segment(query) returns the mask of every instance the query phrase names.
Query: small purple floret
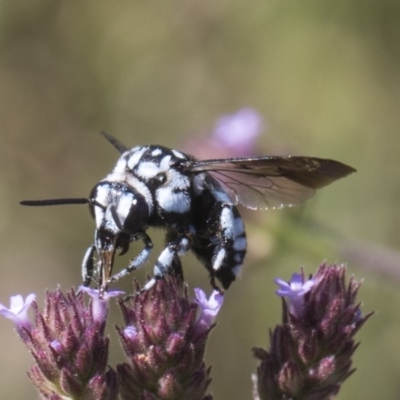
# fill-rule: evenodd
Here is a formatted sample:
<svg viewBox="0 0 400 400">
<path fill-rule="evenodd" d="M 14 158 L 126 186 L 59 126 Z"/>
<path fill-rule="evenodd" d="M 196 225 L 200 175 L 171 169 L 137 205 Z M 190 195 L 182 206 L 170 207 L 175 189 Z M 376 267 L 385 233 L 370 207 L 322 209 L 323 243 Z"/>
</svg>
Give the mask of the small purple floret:
<svg viewBox="0 0 400 400">
<path fill-rule="evenodd" d="M 300 316 L 304 302 L 304 295 L 311 290 L 315 283 L 315 279 L 311 279 L 304 281 L 304 276 L 301 272 L 301 274 L 293 273 L 291 280 L 287 282 L 279 278 L 277 278 L 273 281 L 281 287 L 276 292 L 276 294 L 282 297 L 287 297 L 289 304 L 291 307 L 291 311 L 295 313 L 295 314 Z"/>
<path fill-rule="evenodd" d="M 275 292 L 280 296 L 295 297 L 302 296 L 310 290 L 314 284 L 314 280 L 310 279 L 303 283 L 303 274 L 293 273 L 291 280 L 287 282 L 279 278 L 275 279 L 275 283 L 277 283 L 281 288 Z"/>
<path fill-rule="evenodd" d="M 29 308 L 36 298 L 36 294 L 29 294 L 24 301 L 22 295 L 11 296 L 10 301 L 10 308 L 5 307 L 4 305 L 0 304 L 0 314 L 7 318 L 12 320 L 18 333 L 22 334 L 24 329 L 30 330 L 32 326 L 28 318 L 28 310 Z"/>
<path fill-rule="evenodd" d="M 64 350 L 64 346 L 57 340 L 53 340 L 50 344 L 50 346 L 54 351 L 58 353 L 61 353 L 66 350 Z"/>
<path fill-rule="evenodd" d="M 85 286 L 81 286 L 78 291 L 83 291 L 87 293 L 92 299 L 92 306 L 93 318 L 95 322 L 103 322 L 106 320 L 108 312 L 108 305 L 109 301 L 112 297 L 116 297 L 124 294 L 126 292 L 120 291 L 116 291 L 118 290 L 104 292 L 102 297 L 100 297 L 98 289 L 93 289 Z"/>
<path fill-rule="evenodd" d="M 136 337 L 137 333 L 138 333 L 136 328 L 132 325 L 129 325 L 123 329 L 123 333 L 128 339 L 132 339 Z"/>
<path fill-rule="evenodd" d="M 205 292 L 198 288 L 195 288 L 196 301 L 200 309 L 200 314 L 198 317 L 197 323 L 207 329 L 211 327 L 214 322 L 219 311 L 222 306 L 223 302 L 223 295 L 217 291 L 215 289 L 208 300 L 205 293 Z"/>
</svg>

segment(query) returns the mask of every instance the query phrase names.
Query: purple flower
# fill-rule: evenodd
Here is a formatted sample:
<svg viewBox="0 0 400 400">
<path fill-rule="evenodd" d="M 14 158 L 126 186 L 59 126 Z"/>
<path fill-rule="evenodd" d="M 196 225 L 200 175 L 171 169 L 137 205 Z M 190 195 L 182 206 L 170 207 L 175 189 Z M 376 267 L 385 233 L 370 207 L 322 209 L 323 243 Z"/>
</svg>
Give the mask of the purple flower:
<svg viewBox="0 0 400 400">
<path fill-rule="evenodd" d="M 354 339 L 355 335 L 372 314 L 362 315 L 360 311 L 360 304 L 356 298 L 361 283 L 352 278 L 346 283 L 345 275 L 346 269 L 344 265 L 330 265 L 322 264 L 312 279 L 305 281 L 303 271 L 299 274 L 293 274 L 291 281 L 287 283 L 280 279 L 274 280 L 280 287 L 276 294 L 286 297 L 283 301 L 282 323 L 269 333 L 271 343 L 269 350 L 253 348 L 254 356 L 260 360 L 257 372 L 256 388 L 259 399 L 279 400 L 284 398 L 332 400 L 339 391 L 342 384 L 354 371 L 352 367 L 352 356 L 358 346 Z"/>
<path fill-rule="evenodd" d="M 243 157 L 254 156 L 257 152 L 255 144 L 256 139 L 263 131 L 266 125 L 264 119 L 258 112 L 251 108 L 243 108 L 233 114 L 227 114 L 222 116 L 217 120 L 211 133 L 201 135 L 197 134 L 196 137 L 192 137 L 184 147 L 185 151 L 200 159 L 226 158 L 233 157 Z"/>
<path fill-rule="evenodd" d="M 222 296 L 213 292 L 209 300 L 202 291 L 196 290 L 197 301 L 193 301 L 188 298 L 187 287 L 176 277 L 170 276 L 157 281 L 151 289 L 146 291 L 139 291 L 127 301 L 118 300 L 126 326 L 117 329 L 123 349 L 128 361 L 117 366 L 120 385 L 120 395 L 122 399 L 163 399 L 186 400 L 211 400 L 206 394 L 210 381 L 210 368 L 207 368 L 203 360 L 207 338 L 213 326 L 214 319 L 222 303 Z"/>
<path fill-rule="evenodd" d="M 124 294 L 125 292 L 116 290 L 104 292 L 102 297 L 100 297 L 99 289 L 93 289 L 85 286 L 81 286 L 78 291 L 83 291 L 87 293 L 91 297 L 92 301 L 92 306 L 93 320 L 100 323 L 106 321 L 107 316 L 108 312 L 108 305 L 109 301 L 112 297 L 116 297 Z"/>
<path fill-rule="evenodd" d="M 195 288 L 196 301 L 200 309 L 200 313 L 197 320 L 198 327 L 204 327 L 206 331 L 211 327 L 214 322 L 219 311 L 222 306 L 224 298 L 222 294 L 215 290 L 214 290 L 209 299 L 207 299 L 205 292 L 198 288 Z"/>
<path fill-rule="evenodd" d="M 251 108 L 242 108 L 237 113 L 229 115 L 224 115 L 218 119 L 214 127 L 213 136 L 214 140 L 222 147 L 231 149 L 236 155 L 243 154 L 243 156 L 251 154 L 254 148 L 254 143 L 257 138 L 265 128 L 265 123 L 260 114 Z"/>
<path fill-rule="evenodd" d="M 293 314 L 300 316 L 301 314 L 304 302 L 304 295 L 311 290 L 315 283 L 315 279 L 310 279 L 304 282 L 304 273 L 302 272 L 301 274 L 293 273 L 291 280 L 287 282 L 279 278 L 277 278 L 273 281 L 281 287 L 276 292 L 276 294 L 282 297 L 287 297 L 289 302 L 290 310 Z"/>
<path fill-rule="evenodd" d="M 57 340 L 53 340 L 50 344 L 50 346 L 56 353 L 61 354 L 64 350 L 64 346 Z"/>
<path fill-rule="evenodd" d="M 135 338 L 138 333 L 137 329 L 134 326 L 130 325 L 126 327 L 123 330 L 122 334 L 131 340 Z"/>
<path fill-rule="evenodd" d="M 29 350 L 35 361 L 28 375 L 37 388 L 42 399 L 85 399 L 116 400 L 118 393 L 118 383 L 115 371 L 108 367 L 108 354 L 109 338 L 104 334 L 106 322 L 103 318 L 105 312 L 100 312 L 109 299 L 99 299 L 100 311 L 95 309 L 96 295 L 88 305 L 83 292 L 77 294 L 72 290 L 65 295 L 60 290 L 46 293 L 45 306 L 42 313 L 34 302 L 35 320 L 31 328 L 22 338 Z"/>
<path fill-rule="evenodd" d="M 4 305 L 0 304 L 0 314 L 7 318 L 12 320 L 19 335 L 24 335 L 24 330 L 30 330 L 32 326 L 28 318 L 28 310 L 36 298 L 36 294 L 29 294 L 24 301 L 22 295 L 11 296 L 10 301 L 10 308 L 5 307 Z"/>
</svg>

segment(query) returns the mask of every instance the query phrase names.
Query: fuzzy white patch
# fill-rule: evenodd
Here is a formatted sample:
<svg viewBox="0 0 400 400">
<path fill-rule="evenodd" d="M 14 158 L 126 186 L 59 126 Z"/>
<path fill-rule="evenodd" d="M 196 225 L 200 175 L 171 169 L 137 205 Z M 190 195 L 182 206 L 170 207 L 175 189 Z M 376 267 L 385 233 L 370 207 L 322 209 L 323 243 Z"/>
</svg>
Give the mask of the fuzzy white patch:
<svg viewBox="0 0 400 400">
<path fill-rule="evenodd" d="M 186 158 L 183 154 L 176 150 L 172 150 L 172 153 L 178 158 L 184 159 Z"/>
<path fill-rule="evenodd" d="M 161 154 L 162 154 L 162 150 L 158 148 L 154 150 L 153 150 L 151 154 L 154 158 L 155 157 Z"/>
<path fill-rule="evenodd" d="M 225 231 L 225 236 L 229 238 L 233 238 L 237 236 L 236 234 L 234 220 L 234 216 L 231 208 L 227 207 L 224 207 L 221 213 L 220 222 L 221 220 L 221 226 Z"/>
<path fill-rule="evenodd" d="M 164 172 L 168 170 L 170 166 L 171 162 L 171 155 L 167 155 L 161 159 L 159 167 L 160 169 L 160 171 Z"/>
<path fill-rule="evenodd" d="M 222 249 L 220 249 L 213 263 L 213 270 L 217 271 L 218 270 L 220 269 L 223 262 L 226 256 L 226 251 L 223 247 Z"/>
<path fill-rule="evenodd" d="M 135 199 L 132 193 L 125 193 L 119 200 L 118 205 L 116 210 L 120 221 L 121 225 L 124 225 L 126 219 L 130 210 L 131 206 L 137 202 L 137 199 Z"/>
<path fill-rule="evenodd" d="M 136 167 L 144 153 L 148 148 L 149 147 L 135 147 L 124 156 L 127 159 L 126 164 L 129 169 L 132 170 Z"/>
<path fill-rule="evenodd" d="M 204 186 L 208 188 L 211 192 L 214 198 L 219 202 L 225 203 L 228 204 L 233 204 L 232 200 L 221 185 L 214 177 L 209 175 L 210 174 L 202 173 L 203 177 L 202 179 L 204 182 Z"/>
<path fill-rule="evenodd" d="M 137 169 L 137 175 L 143 179 L 148 180 L 153 178 L 160 173 L 167 172 L 169 169 L 171 157 L 170 155 L 163 157 L 159 164 L 149 161 L 139 163 Z"/>
<path fill-rule="evenodd" d="M 161 188 L 157 189 L 156 194 L 156 198 L 159 205 L 163 209 L 168 212 L 173 212 L 184 213 L 190 210 L 191 205 L 191 201 L 189 196 L 183 192 L 173 193 L 173 187 L 169 186 L 161 187 Z"/>
<path fill-rule="evenodd" d="M 96 201 L 100 204 L 106 206 L 107 204 L 107 199 L 109 191 L 104 187 L 101 186 L 97 188 L 96 199 Z M 96 226 L 97 230 L 100 227 L 104 219 L 105 213 L 103 208 L 96 206 L 94 206 L 94 211 Z"/>
<path fill-rule="evenodd" d="M 234 242 L 233 246 L 234 250 L 239 251 L 244 251 L 246 248 L 247 243 L 245 238 L 243 237 L 239 237 L 234 240 Z"/>
<path fill-rule="evenodd" d="M 158 276 L 162 276 L 168 268 L 172 263 L 175 255 L 168 247 L 163 250 L 158 259 L 158 261 L 154 267 L 154 275 Z"/>
<path fill-rule="evenodd" d="M 232 203 L 232 201 L 231 199 L 227 193 L 221 190 L 215 190 L 213 193 L 215 199 L 218 201 L 225 203 Z"/>
<path fill-rule="evenodd" d="M 143 179 L 148 180 L 153 178 L 159 173 L 164 171 L 160 168 L 160 166 L 153 162 L 147 161 L 149 162 L 143 162 L 139 163 L 137 170 L 137 175 Z"/>
<path fill-rule="evenodd" d="M 123 156 L 119 158 L 119 159 L 117 162 L 116 166 L 115 166 L 112 174 L 117 174 L 120 176 L 121 176 L 126 173 L 127 161 L 127 159 Z"/>
<path fill-rule="evenodd" d="M 105 213 L 104 214 L 105 228 L 109 231 L 115 234 L 119 233 L 120 231 L 119 227 L 116 224 L 114 220 L 113 216 L 111 212 L 111 206 L 110 204 L 107 208 Z"/>
<path fill-rule="evenodd" d="M 245 230 L 244 224 L 242 219 L 240 217 L 236 217 L 234 221 L 234 232 L 235 232 L 237 236 L 242 234 Z"/>
<path fill-rule="evenodd" d="M 190 186 L 190 182 L 189 178 L 184 175 L 173 169 L 170 169 L 168 173 L 169 182 L 168 184 L 172 187 L 178 189 L 186 189 Z"/>
<path fill-rule="evenodd" d="M 149 209 L 149 214 L 151 214 L 153 210 L 154 205 L 153 202 L 153 198 L 150 191 L 146 185 L 136 177 L 129 175 L 130 176 L 126 176 L 126 183 L 133 188 L 144 197 Z"/>
<path fill-rule="evenodd" d="M 110 191 L 110 190 L 108 185 L 99 185 L 96 190 L 96 200 L 97 202 L 105 207 L 106 207 L 108 203 L 108 199 Z"/>
<path fill-rule="evenodd" d="M 178 252 L 178 255 L 182 255 L 186 253 L 188 251 L 189 245 L 190 244 L 189 239 L 185 238 L 183 238 L 180 242 L 180 248 Z"/>
<path fill-rule="evenodd" d="M 202 174 L 196 175 L 193 179 L 193 183 L 194 193 L 197 195 L 199 195 L 203 193 L 205 189 L 205 183 L 204 185 L 205 176 L 206 176 L 203 172 Z"/>
</svg>

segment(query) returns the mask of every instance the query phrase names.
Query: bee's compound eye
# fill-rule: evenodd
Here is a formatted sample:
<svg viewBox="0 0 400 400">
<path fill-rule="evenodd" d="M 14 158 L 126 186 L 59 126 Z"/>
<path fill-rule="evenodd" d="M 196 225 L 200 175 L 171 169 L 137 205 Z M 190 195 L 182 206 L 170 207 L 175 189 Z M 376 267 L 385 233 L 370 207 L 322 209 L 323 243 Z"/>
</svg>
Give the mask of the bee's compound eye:
<svg viewBox="0 0 400 400">
<path fill-rule="evenodd" d="M 132 200 L 130 207 L 123 224 L 124 231 L 129 234 L 133 234 L 143 230 L 147 223 L 148 218 L 149 214 L 149 209 L 147 203 L 142 195 L 135 193 L 135 196 Z"/>
<path fill-rule="evenodd" d="M 104 210 L 105 210 L 106 206 L 103 204 L 107 204 L 106 200 L 108 189 L 109 191 L 109 185 L 107 182 L 103 183 L 103 182 L 94 186 L 90 194 L 89 199 L 89 209 L 92 216 L 95 220 L 95 216 L 96 212 L 95 213 L 96 208 L 100 208 Z"/>
</svg>

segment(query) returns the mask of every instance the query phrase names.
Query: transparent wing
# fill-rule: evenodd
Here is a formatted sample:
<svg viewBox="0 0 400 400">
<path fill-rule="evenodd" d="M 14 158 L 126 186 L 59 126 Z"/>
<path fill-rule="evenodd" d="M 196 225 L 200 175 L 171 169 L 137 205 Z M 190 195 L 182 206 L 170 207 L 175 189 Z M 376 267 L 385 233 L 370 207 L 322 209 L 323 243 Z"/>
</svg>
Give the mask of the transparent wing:
<svg viewBox="0 0 400 400">
<path fill-rule="evenodd" d="M 251 209 L 261 209 L 280 208 L 300 203 L 313 196 L 316 190 L 325 186 L 355 171 L 353 168 L 336 161 L 309 157 L 288 156 L 284 157 L 264 157 L 193 161 L 187 166 L 191 173 L 199 173 L 206 172 L 211 174 L 205 180 L 205 184 L 212 190 L 222 190 L 228 194 L 233 204 L 241 204 Z"/>
</svg>

